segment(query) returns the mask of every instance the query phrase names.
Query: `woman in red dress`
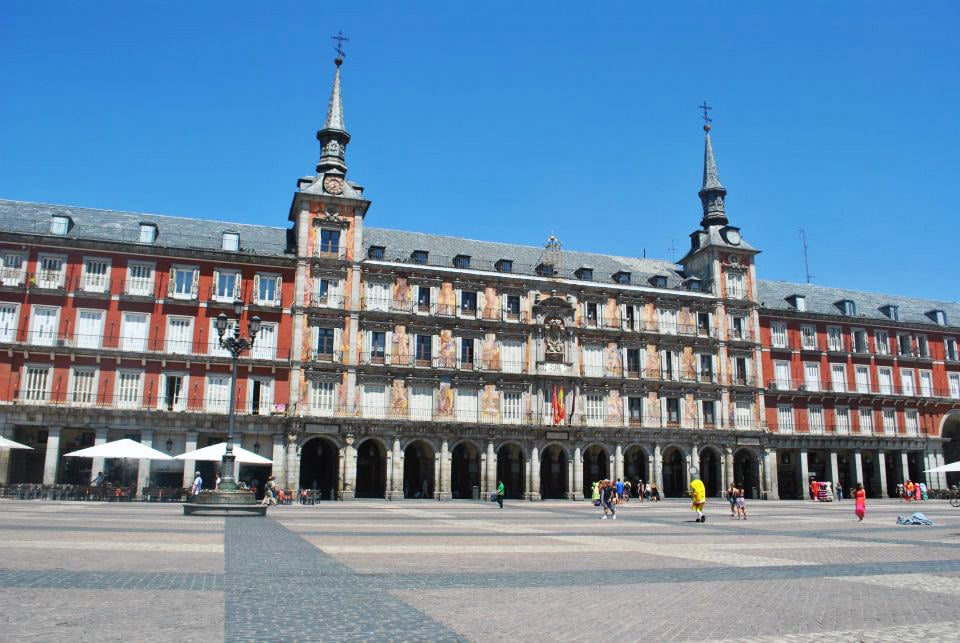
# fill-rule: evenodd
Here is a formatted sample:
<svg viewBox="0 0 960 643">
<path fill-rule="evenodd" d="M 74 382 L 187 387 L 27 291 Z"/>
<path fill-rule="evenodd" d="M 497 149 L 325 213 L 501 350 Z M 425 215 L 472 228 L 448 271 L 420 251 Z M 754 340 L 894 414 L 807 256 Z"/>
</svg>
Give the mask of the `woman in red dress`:
<svg viewBox="0 0 960 643">
<path fill-rule="evenodd" d="M 862 521 L 865 515 L 866 502 L 866 495 L 862 484 L 858 483 L 854 492 L 855 506 L 855 513 L 858 517 L 858 521 Z"/>
</svg>

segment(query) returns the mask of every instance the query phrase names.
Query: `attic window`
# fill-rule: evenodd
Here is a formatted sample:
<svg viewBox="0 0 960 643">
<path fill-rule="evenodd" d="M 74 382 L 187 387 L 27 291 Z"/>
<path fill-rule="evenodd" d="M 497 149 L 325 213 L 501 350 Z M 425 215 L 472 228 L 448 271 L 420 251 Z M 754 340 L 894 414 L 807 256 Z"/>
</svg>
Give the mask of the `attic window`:
<svg viewBox="0 0 960 643">
<path fill-rule="evenodd" d="M 495 266 L 496 270 L 506 273 L 511 273 L 513 264 L 512 260 L 506 259 L 501 259 L 496 262 Z"/>
<path fill-rule="evenodd" d="M 624 271 L 619 271 L 613 274 L 613 278 L 615 283 L 623 285 L 629 285 L 631 281 L 631 273 Z"/>
<path fill-rule="evenodd" d="M 575 273 L 576 277 L 581 280 L 588 281 L 593 281 L 593 269 L 589 267 L 585 266 L 578 269 Z"/>
<path fill-rule="evenodd" d="M 792 295 L 786 298 L 789 304 L 797 311 L 802 312 L 806 311 L 806 300 L 805 296 L 801 295 Z"/>
<path fill-rule="evenodd" d="M 667 280 L 666 276 L 660 275 L 655 275 L 649 279 L 649 283 L 655 287 L 660 288 L 667 288 Z"/>
<path fill-rule="evenodd" d="M 385 255 L 385 246 L 371 246 L 368 250 L 368 258 L 375 260 L 383 260 Z"/>
<path fill-rule="evenodd" d="M 471 258 L 469 255 L 460 255 L 456 255 L 453 259 L 453 267 L 460 269 L 470 269 Z"/>
<path fill-rule="evenodd" d="M 157 233 L 157 225 L 150 223 L 139 223 L 139 243 L 150 244 L 154 243 L 156 241 Z"/>
<path fill-rule="evenodd" d="M 894 321 L 900 321 L 900 311 L 898 305 L 888 304 L 880 307 L 881 312 L 885 315 L 890 319 Z"/>
<path fill-rule="evenodd" d="M 68 216 L 54 215 L 51 220 L 50 229 L 51 234 L 63 236 L 67 234 L 71 220 Z"/>
<path fill-rule="evenodd" d="M 692 277 L 686 280 L 686 285 L 689 290 L 695 292 L 700 292 L 702 284 L 700 279 L 696 277 Z"/>
<path fill-rule="evenodd" d="M 428 252 L 423 250 L 416 250 L 411 253 L 410 259 L 413 263 L 422 264 L 426 264 L 428 259 Z"/>
<path fill-rule="evenodd" d="M 536 271 L 539 276 L 553 277 L 556 273 L 555 267 L 552 264 L 542 263 L 536 267 Z"/>
<path fill-rule="evenodd" d="M 222 236 L 222 250 L 226 251 L 235 252 L 239 250 L 239 233 L 231 232 L 224 232 Z"/>
<path fill-rule="evenodd" d="M 939 309 L 935 309 L 928 312 L 927 314 L 935 323 L 939 325 L 944 326 L 948 325 L 948 320 L 947 313 L 943 310 Z"/>
<path fill-rule="evenodd" d="M 835 304 L 841 311 L 844 315 L 851 316 L 856 316 L 856 306 L 854 301 L 848 299 L 844 299 L 839 301 Z"/>
</svg>

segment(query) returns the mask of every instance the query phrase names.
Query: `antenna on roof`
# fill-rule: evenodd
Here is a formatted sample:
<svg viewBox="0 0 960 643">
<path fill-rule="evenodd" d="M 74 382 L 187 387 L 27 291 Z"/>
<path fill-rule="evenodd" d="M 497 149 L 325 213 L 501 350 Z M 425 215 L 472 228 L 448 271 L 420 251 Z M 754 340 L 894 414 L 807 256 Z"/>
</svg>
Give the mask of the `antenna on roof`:
<svg viewBox="0 0 960 643">
<path fill-rule="evenodd" d="M 671 238 L 671 243 L 669 249 L 671 260 L 676 264 L 676 239 Z"/>
<path fill-rule="evenodd" d="M 799 233 L 802 241 L 802 250 L 804 263 L 805 277 L 806 284 L 811 284 L 811 278 L 814 276 L 810 274 L 809 267 L 808 246 L 804 229 L 799 229 Z"/>
</svg>

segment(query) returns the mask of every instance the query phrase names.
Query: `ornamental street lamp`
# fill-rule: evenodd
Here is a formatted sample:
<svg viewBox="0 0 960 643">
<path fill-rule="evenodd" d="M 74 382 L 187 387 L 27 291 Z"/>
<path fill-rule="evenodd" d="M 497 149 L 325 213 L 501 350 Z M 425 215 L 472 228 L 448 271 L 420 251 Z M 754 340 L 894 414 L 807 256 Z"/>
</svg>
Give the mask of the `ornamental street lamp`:
<svg viewBox="0 0 960 643">
<path fill-rule="evenodd" d="M 225 452 L 222 460 L 220 490 L 225 491 L 235 491 L 239 489 L 234 474 L 235 458 L 233 454 L 235 418 L 235 399 L 238 357 L 253 347 L 256 336 L 260 329 L 261 319 L 257 316 L 252 317 L 249 322 L 249 337 L 241 337 L 239 316 L 242 309 L 242 302 L 236 301 L 234 305 L 237 318 L 234 324 L 234 331 L 232 336 L 226 335 L 228 324 L 227 314 L 222 313 L 217 316 L 215 324 L 219 340 L 219 345 L 231 354 L 231 369 L 230 392 L 227 439 Z"/>
</svg>

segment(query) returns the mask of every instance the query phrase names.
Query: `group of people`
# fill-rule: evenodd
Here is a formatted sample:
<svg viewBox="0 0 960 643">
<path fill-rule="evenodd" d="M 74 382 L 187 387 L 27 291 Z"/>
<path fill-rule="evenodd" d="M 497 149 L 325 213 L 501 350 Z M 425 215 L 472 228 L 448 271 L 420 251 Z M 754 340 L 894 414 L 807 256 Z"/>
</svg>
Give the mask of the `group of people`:
<svg viewBox="0 0 960 643">
<path fill-rule="evenodd" d="M 731 517 L 735 517 L 739 520 L 747 520 L 745 488 L 741 485 L 731 483 L 726 492 L 726 497 L 730 506 Z"/>
<path fill-rule="evenodd" d="M 928 500 L 927 487 L 924 482 L 915 483 L 908 478 L 904 483 L 897 484 L 897 495 L 905 502 Z"/>
<path fill-rule="evenodd" d="M 608 486 L 613 487 L 613 503 L 617 505 L 627 503 L 632 498 L 638 498 L 642 503 L 644 500 L 657 502 L 661 499 L 659 491 L 655 483 L 646 484 L 641 478 L 635 484 L 618 478 L 615 482 L 608 479 L 592 482 L 592 500 L 596 506 L 600 506 L 602 490 Z"/>
</svg>

